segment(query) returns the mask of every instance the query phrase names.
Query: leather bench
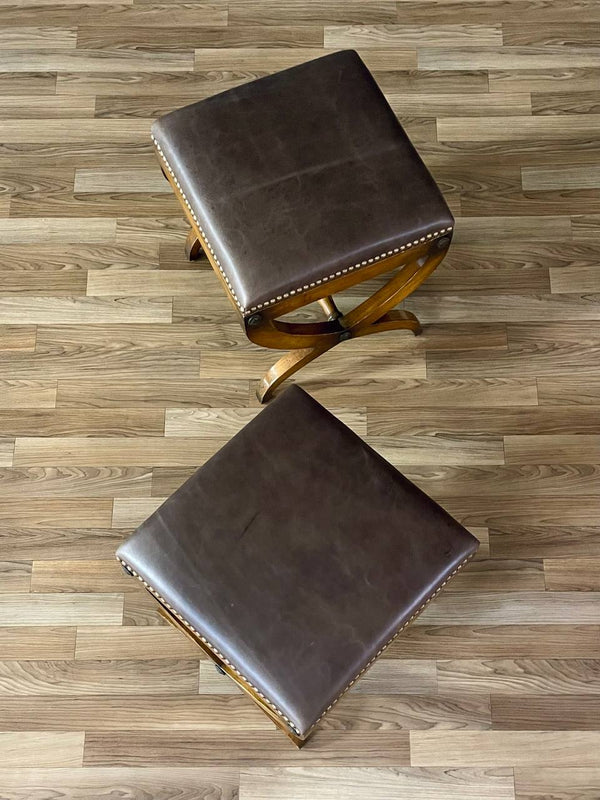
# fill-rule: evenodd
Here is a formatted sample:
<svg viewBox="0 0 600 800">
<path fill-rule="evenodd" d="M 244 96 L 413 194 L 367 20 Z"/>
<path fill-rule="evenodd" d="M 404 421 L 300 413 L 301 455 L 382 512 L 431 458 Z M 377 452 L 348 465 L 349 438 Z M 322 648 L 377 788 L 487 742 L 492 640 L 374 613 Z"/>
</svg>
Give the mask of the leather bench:
<svg viewBox="0 0 600 800">
<path fill-rule="evenodd" d="M 448 250 L 455 222 L 439 190 L 366 66 L 355 51 L 346 49 L 234 88 L 163 116 L 152 124 L 152 136 L 163 173 L 170 183 L 191 226 L 187 242 L 188 258 L 195 259 L 203 249 L 222 284 L 249 339 L 258 345 L 290 351 L 269 370 L 256 389 L 260 401 L 268 400 L 277 386 L 298 369 L 342 341 L 391 329 L 422 330 L 414 314 L 394 308 L 438 266 Z M 343 314 L 336 305 L 334 295 L 361 282 L 391 272 L 389 281 L 355 308 Z M 316 301 L 327 318 L 316 322 L 294 322 L 279 318 Z"/>
<path fill-rule="evenodd" d="M 261 412 L 161 505 L 116 552 L 120 563 L 156 598 L 165 617 L 193 639 L 224 673 L 233 678 L 298 746 L 302 745 L 319 721 L 476 552 L 478 541 L 447 513 L 298 386 L 291 386 Z"/>
</svg>

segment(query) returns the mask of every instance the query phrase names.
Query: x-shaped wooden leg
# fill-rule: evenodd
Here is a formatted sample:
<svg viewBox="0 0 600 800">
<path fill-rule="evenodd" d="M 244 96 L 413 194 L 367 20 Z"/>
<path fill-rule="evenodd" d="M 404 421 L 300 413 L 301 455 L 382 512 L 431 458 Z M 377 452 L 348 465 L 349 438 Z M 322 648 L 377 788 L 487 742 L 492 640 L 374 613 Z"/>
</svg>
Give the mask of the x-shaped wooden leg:
<svg viewBox="0 0 600 800">
<path fill-rule="evenodd" d="M 342 341 L 391 330 L 409 330 L 418 336 L 422 331 L 419 321 L 411 312 L 392 308 L 415 290 L 438 265 L 446 254 L 450 239 L 446 239 L 441 247 L 436 243 L 433 249 L 403 265 L 395 276 L 369 298 L 345 315 L 340 314 L 331 297 L 323 298 L 318 301 L 329 315 L 327 322 L 314 324 L 299 324 L 287 323 L 274 319 L 261 319 L 255 330 L 248 330 L 249 338 L 258 344 L 276 348 L 296 345 L 305 342 L 308 346 L 292 350 L 277 361 L 262 379 L 257 389 L 257 396 L 260 402 L 267 402 L 279 385 L 298 370 Z"/>
</svg>

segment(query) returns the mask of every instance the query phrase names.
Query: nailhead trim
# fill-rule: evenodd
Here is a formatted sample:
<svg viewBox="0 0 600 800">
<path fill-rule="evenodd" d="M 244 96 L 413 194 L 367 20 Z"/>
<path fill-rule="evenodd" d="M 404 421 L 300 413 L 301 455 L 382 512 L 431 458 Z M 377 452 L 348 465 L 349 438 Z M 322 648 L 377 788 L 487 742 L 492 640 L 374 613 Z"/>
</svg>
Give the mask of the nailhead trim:
<svg viewBox="0 0 600 800">
<path fill-rule="evenodd" d="M 461 562 L 455 569 L 444 581 L 395 633 L 357 674 L 311 726 L 304 735 L 306 737 L 331 709 L 357 681 L 362 675 L 379 657 L 384 651 L 397 637 L 415 618 L 421 614 L 424 609 L 439 593 L 449 581 L 475 554 L 475 552 Z"/>
<path fill-rule="evenodd" d="M 197 226 L 235 302 L 242 314 L 249 314 L 287 298 L 304 292 L 321 284 L 347 273 L 376 262 L 382 259 L 404 251 L 430 240 L 433 240 L 453 230 L 452 225 L 433 232 L 388 251 L 356 263 L 315 281 L 291 290 L 273 298 L 248 308 L 243 307 L 236 295 L 231 283 L 222 266 L 177 178 L 156 138 L 151 134 L 152 139 L 162 160 L 173 179 L 175 185 Z"/>
<path fill-rule="evenodd" d="M 298 727 L 273 703 L 209 641 L 181 615 L 151 586 L 128 564 L 123 560 L 117 557 L 122 566 L 140 581 L 150 593 L 156 597 L 161 603 L 189 629 L 196 634 L 207 647 L 213 652 L 249 686 L 281 717 L 285 720 L 296 734 L 302 735 Z M 448 582 L 475 554 L 473 553 L 461 562 L 455 569 L 444 581 L 380 649 L 356 675 L 309 728 L 304 735 L 304 739 L 329 711 L 356 682 L 362 675 L 397 637 L 423 610 L 439 593 Z"/>
</svg>

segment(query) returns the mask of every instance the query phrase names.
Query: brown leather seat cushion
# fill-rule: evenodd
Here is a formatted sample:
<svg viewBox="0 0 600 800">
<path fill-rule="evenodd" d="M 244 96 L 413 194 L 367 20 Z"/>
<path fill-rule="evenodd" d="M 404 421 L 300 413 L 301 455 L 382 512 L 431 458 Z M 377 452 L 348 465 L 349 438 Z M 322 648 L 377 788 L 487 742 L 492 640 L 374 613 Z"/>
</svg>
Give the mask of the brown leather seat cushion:
<svg viewBox="0 0 600 800">
<path fill-rule="evenodd" d="M 242 313 L 249 313 L 292 292 L 306 291 L 310 285 L 351 267 L 359 273 L 362 262 L 389 254 L 426 236 L 431 238 L 452 227 L 454 220 L 436 185 L 362 60 L 355 51 L 342 51 L 243 85 L 166 115 L 154 123 L 152 131 L 167 169 L 171 169 L 211 247 Z"/>
<path fill-rule="evenodd" d="M 477 548 L 478 541 L 442 509 L 299 387 L 293 385 L 277 398 L 173 494 L 119 549 L 117 555 L 260 691 L 303 736 L 329 706 L 397 632 Z"/>
</svg>

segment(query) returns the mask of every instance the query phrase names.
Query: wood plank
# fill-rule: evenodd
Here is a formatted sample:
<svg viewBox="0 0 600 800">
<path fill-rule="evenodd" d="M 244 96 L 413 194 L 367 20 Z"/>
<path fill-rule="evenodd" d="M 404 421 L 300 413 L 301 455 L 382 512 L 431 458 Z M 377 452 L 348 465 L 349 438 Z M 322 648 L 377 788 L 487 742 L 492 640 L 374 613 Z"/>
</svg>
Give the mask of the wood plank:
<svg viewBox="0 0 600 800">
<path fill-rule="evenodd" d="M 504 443 L 507 464 L 516 463 L 522 464 L 541 463 L 551 461 L 571 463 L 587 462 L 596 463 L 600 461 L 600 435 L 589 435 L 583 436 L 563 434 L 564 435 L 527 435 L 505 436 Z"/>
<path fill-rule="evenodd" d="M 28 594 L 0 594 L 0 625 L 17 627 L 47 625 L 53 627 L 59 625 L 120 625 L 122 616 L 123 598 L 121 594 Z"/>
<path fill-rule="evenodd" d="M 204 658 L 201 649 L 187 637 L 175 630 L 171 625 L 166 626 L 125 626 L 121 627 L 109 626 L 77 626 L 77 632 L 74 658 L 79 659 L 141 660 L 152 660 L 162 658 Z"/>
<path fill-rule="evenodd" d="M 220 439 L 233 436 L 260 413 L 260 409 L 252 408 L 237 409 L 225 408 L 166 408 L 165 413 L 165 420 L 164 433 L 165 437 L 183 437 L 216 438 Z M 365 436 L 367 432 L 367 418 L 366 409 L 354 408 L 330 408 L 332 413 L 359 436 Z"/>
<path fill-rule="evenodd" d="M 84 766 L 95 767 L 122 766 L 218 766 L 267 765 L 296 766 L 298 757 L 297 753 L 279 731 L 257 732 L 250 738 L 245 733 L 205 732 L 188 731 L 183 733 L 171 731 L 166 742 L 164 732 L 130 732 L 90 733 L 86 736 Z M 384 744 L 376 731 L 349 732 L 342 737 L 337 731 L 316 731 L 311 741 L 311 747 L 301 755 L 305 765 L 407 766 L 409 762 L 409 733 L 405 731 L 392 731 L 387 735 Z M 584 741 L 583 746 L 593 744 Z"/>
<path fill-rule="evenodd" d="M 31 563 L 24 561 L 0 561 L 0 593 L 16 593 L 27 592 L 30 590 L 31 576 Z"/>
<path fill-rule="evenodd" d="M 600 166 L 596 168 L 592 166 L 586 167 L 565 165 L 550 168 L 522 167 L 521 172 L 523 189 L 534 191 L 546 191 L 554 189 L 563 190 L 585 188 L 600 188 Z"/>
<path fill-rule="evenodd" d="M 512 624 L 486 625 L 427 625 L 409 626 L 386 652 L 390 657 L 452 659 L 474 658 L 483 659 L 521 658 L 526 659 L 549 658 L 559 653 L 565 658 L 600 658 L 600 626 L 588 625 L 534 624 L 530 625 Z"/>
<path fill-rule="evenodd" d="M 0 732 L 0 756 L 4 769 L 33 767 L 37 768 L 80 767 L 82 763 L 84 740 L 84 733 L 80 731 L 54 732 Z"/>
<path fill-rule="evenodd" d="M 515 772 L 515 788 L 518 800 L 537 800 L 537 798 L 551 796 L 557 800 L 594 800 L 597 796 L 597 788 L 600 783 L 600 767 L 572 767 L 564 768 L 552 766 L 540 767 L 516 767 Z"/>
<path fill-rule="evenodd" d="M 559 378 L 541 377 L 538 381 L 540 405 L 564 405 L 568 406 L 581 405 L 600 405 L 600 380 L 589 377 L 579 379 L 575 376 L 571 378 Z"/>
<path fill-rule="evenodd" d="M 177 72 L 191 70 L 193 63 L 193 53 L 188 51 L 178 52 L 158 52 L 146 53 L 142 51 L 138 52 L 132 49 L 120 49 L 116 47 L 97 50 L 84 49 L 66 50 L 26 51 L 26 57 L 19 50 L 7 50 L 0 58 L 0 70 L 4 72 L 47 72 L 84 70 L 88 72 L 128 72 L 132 70 L 164 72 Z M 19 126 L 13 126 L 12 131 L 18 132 Z M 31 127 L 29 135 L 34 135 Z"/>
<path fill-rule="evenodd" d="M 544 569 L 546 588 L 552 591 L 600 591 L 600 558 L 590 558 L 554 559 L 550 558 L 544 560 Z"/>
<path fill-rule="evenodd" d="M 366 797 L 376 800 L 387 800 L 391 797 L 410 797 L 416 800 L 467 800 L 513 800 L 514 796 L 510 770 L 495 769 L 475 770 L 466 769 L 450 770 L 409 767 L 398 768 L 390 767 L 346 768 L 332 767 L 314 768 L 300 766 L 260 768 L 241 767 L 240 786 L 244 800 L 270 800 L 273 796 L 298 798 L 315 796 L 323 800 L 334 800 L 340 793 L 347 800 L 362 800 Z"/>
<path fill-rule="evenodd" d="M 257 47 L 314 48 L 323 45 L 323 28 L 317 25 L 305 26 L 286 25 L 282 26 L 198 26 L 198 19 L 194 26 L 179 27 L 165 26 L 155 28 L 139 25 L 109 27 L 80 25 L 78 29 L 77 45 L 81 50 L 90 49 L 97 52 L 109 50 L 158 53 L 163 55 L 170 51 L 182 55 L 202 42 L 203 48 L 232 48 Z"/>
<path fill-rule="evenodd" d="M 103 467 L 54 467 L 10 468 L 0 469 L 0 497 L 27 496 L 31 497 L 52 496 L 64 498 L 73 496 L 82 497 L 142 497 L 149 496 L 151 492 L 152 469 L 140 467 Z"/>
<path fill-rule="evenodd" d="M 569 696 L 535 697 L 492 695 L 492 716 L 495 730 L 598 730 L 600 726 L 600 697 L 581 696 L 577 695 Z"/>
<path fill-rule="evenodd" d="M 400 48 L 424 44 L 428 47 L 444 47 L 452 48 L 464 46 L 484 47 L 502 44 L 502 31 L 499 25 L 466 24 L 457 23 L 449 25 L 439 24 L 425 26 L 405 24 L 367 25 L 337 25 L 324 27 L 324 47 L 337 48 L 361 48 L 388 47 L 392 46 Z"/>
<path fill-rule="evenodd" d="M 371 0 L 367 3 L 356 0 L 326 0 L 326 2 L 307 2 L 303 0 L 290 0 L 286 2 L 279 0 L 264 0 L 259 4 L 245 0 L 235 0 L 228 4 L 228 23 L 236 26 L 241 24 L 262 25 L 303 24 L 316 24 L 329 25 L 343 23 L 371 24 L 396 22 L 396 4 L 394 0 Z"/>
<path fill-rule="evenodd" d="M 36 328 L 32 325 L 0 325 L 0 350 L 32 351 L 35 349 L 36 333 Z"/>
<path fill-rule="evenodd" d="M 34 240 L 52 243 L 60 242 L 107 243 L 114 241 L 116 233 L 116 223 L 114 219 L 89 218 L 80 218 L 74 221 L 70 218 L 48 217 L 31 219 L 0 218 L 0 237 L 3 244 L 27 244 Z M 41 123 L 37 120 L 34 124 L 39 127 Z M 19 319 L 18 323 L 22 325 L 23 320 Z"/>
<path fill-rule="evenodd" d="M 91 378 L 71 380 L 62 378 L 59 382 L 57 405 L 62 408 L 105 408 L 132 407 L 166 408 L 174 405 L 192 407 L 241 407 L 247 404 L 249 393 L 249 381 L 236 379 L 220 380 L 161 378 L 152 379 L 148 377 L 125 383 L 107 385 L 106 381 Z M 535 392 L 535 386 L 530 384 L 528 390 Z"/>
<path fill-rule="evenodd" d="M 129 576 L 125 575 L 116 559 L 111 560 L 75 561 L 34 561 L 31 576 L 31 592 L 51 593 L 60 592 L 82 592 L 115 593 L 126 591 L 130 588 Z"/>
<path fill-rule="evenodd" d="M 19 408 L 55 408 L 56 402 L 57 384 L 55 380 L 0 380 L 0 408 L 14 409 Z"/>
<path fill-rule="evenodd" d="M 51 559 L 73 560 L 77 559 L 88 560 L 92 558 L 109 559 L 114 556 L 115 551 L 132 532 L 131 529 L 96 528 L 92 527 L 67 528 L 63 525 L 53 527 L 21 526 L 0 529 L 0 543 L 4 557 L 14 560 Z"/>
<path fill-rule="evenodd" d="M 438 661 L 437 670 L 440 692 L 488 692 L 498 695 L 538 695 L 598 695 L 600 691 L 600 678 L 597 659 L 556 659 L 539 660 L 514 659 L 466 660 Z"/>
<path fill-rule="evenodd" d="M 113 436 L 162 436 L 164 432 L 164 415 L 159 409 L 96 409 L 92 411 L 80 409 L 67 409 L 37 410 L 21 409 L 17 411 L 0 411 L 0 435 L 7 434 L 18 436 L 54 436 L 58 435 Z"/>
<path fill-rule="evenodd" d="M 83 297 L 66 298 L 58 297 L 22 297 L 0 296 L 0 321 L 7 323 L 53 324 L 62 321 L 73 324 L 96 324 L 102 320 L 109 322 L 123 321 L 124 316 L 133 321 L 142 322 L 171 322 L 171 300 L 167 298 L 154 298 L 150 300 L 137 298 L 113 298 L 103 299 Z"/>
<path fill-rule="evenodd" d="M 598 136 L 600 129 L 600 115 L 560 115 L 562 116 L 503 117 L 469 118 L 449 117 L 438 120 L 437 127 L 439 141 L 510 141 L 537 137 L 541 141 L 561 139 L 567 140 L 581 136 Z"/>
<path fill-rule="evenodd" d="M 202 2 L 191 4 L 178 3 L 174 4 L 161 3 L 134 4 L 130 1 L 116 4 L 115 0 L 104 0 L 83 5 L 73 0 L 57 0 L 53 2 L 46 0 L 39 2 L 32 0 L 22 1 L 17 4 L 8 3 L 0 8 L 0 23 L 6 25 L 32 23 L 39 25 L 54 24 L 81 26 L 115 26 L 142 25 L 148 27 L 159 27 L 163 25 L 179 26 L 184 27 L 196 24 L 200 18 L 205 25 L 214 26 L 227 24 L 227 8 L 220 3 Z"/>
<path fill-rule="evenodd" d="M 45 527 L 55 525 L 61 525 L 67 528 L 72 527 L 79 527 L 86 524 L 102 526 L 110 524 L 111 518 L 111 503 L 109 499 L 91 498 L 66 499 L 60 498 L 8 498 L 3 499 L 0 509 L 0 526 L 5 528 L 21 524 L 26 522 L 34 526 Z"/>
<path fill-rule="evenodd" d="M 21 800 L 35 792 L 43 785 L 48 791 L 72 800 L 87 800 L 93 796 L 109 796 L 118 792 L 142 792 L 149 796 L 177 796 L 182 800 L 191 800 L 195 797 L 217 792 L 220 800 L 238 800 L 239 769 L 235 767 L 197 768 L 146 767 L 142 768 L 55 768 L 51 771 L 36 768 L 0 769 L 0 781 L 7 800 Z"/>
<path fill-rule="evenodd" d="M 439 596 L 415 621 L 415 625 L 457 625 L 472 624 L 476 625 L 517 624 L 529 625 L 544 624 L 589 624 L 596 625 L 600 623 L 600 594 L 596 593 L 571 592 L 557 593 L 531 591 L 533 592 L 447 592 Z"/>
<path fill-rule="evenodd" d="M 550 731 L 531 732 L 519 731 L 458 731 L 454 732 L 414 731 L 410 733 L 411 761 L 414 765 L 457 767 L 468 765 L 491 766 L 501 766 L 509 763 L 518 766 L 599 766 L 600 756 L 600 732 Z"/>
<path fill-rule="evenodd" d="M 504 451 L 501 437 L 488 436 L 484 439 L 480 438 L 446 436 L 444 433 L 432 435 L 398 435 L 393 437 L 377 436 L 369 436 L 367 441 L 378 453 L 395 466 L 413 465 L 458 464 L 504 464 Z M 17 440 L 15 447 L 14 463 L 17 464 Z"/>
<path fill-rule="evenodd" d="M 590 293 L 600 291 L 600 279 L 598 275 L 598 269 L 594 270 L 591 266 L 586 265 L 564 269 L 549 269 L 551 288 L 552 293 Z"/>
<path fill-rule="evenodd" d="M 0 696 L 8 697 L 43 696 L 51 697 L 98 696 L 134 696 L 197 695 L 198 660 L 159 659 L 154 661 L 109 661 L 105 660 L 53 661 L 0 661 Z"/>
<path fill-rule="evenodd" d="M 274 72 L 295 66 L 309 60 L 335 52 L 339 48 L 315 48 L 305 47 L 301 48 L 277 47 L 262 48 L 249 46 L 247 47 L 203 47 L 195 49 L 195 70 L 208 71 L 241 71 L 261 74 Z M 382 47 L 381 49 L 363 50 L 362 57 L 370 70 L 390 69 L 391 63 L 396 70 L 409 69 L 417 66 L 415 49 L 398 49 L 393 47 Z"/>
<path fill-rule="evenodd" d="M 5 731 L 65 731 L 77 728 L 87 731 L 117 731 L 126 729 L 134 731 L 163 731 L 173 729 L 180 731 L 270 731 L 273 725 L 266 715 L 244 696 L 141 696 L 115 696 L 105 697 L 52 697 L 42 696 L 0 698 L 0 711 Z"/>
<path fill-rule="evenodd" d="M 585 67 L 598 68 L 597 48 L 526 47 L 494 46 L 480 47 L 475 46 L 460 48 L 456 47 L 444 49 L 436 47 L 420 47 L 418 53 L 418 69 L 459 69 L 511 70 L 532 69 L 564 69 L 572 67 L 580 68 Z"/>
<path fill-rule="evenodd" d="M 600 555 L 600 542 L 598 538 L 598 529 L 595 521 L 593 525 L 540 525 L 523 523 L 519 524 L 495 524 L 490 532 L 490 546 L 493 557 L 506 557 L 511 556 L 540 558 L 561 557 L 587 557 Z"/>
<path fill-rule="evenodd" d="M 38 660 L 44 658 L 60 660 L 74 658 L 76 628 L 62 625 L 53 627 L 49 626 L 12 626 L 0 627 L 0 651 L 5 659 L 28 660 Z M 113 631 L 114 626 L 110 626 Z"/>
<path fill-rule="evenodd" d="M 101 466 L 107 464 L 118 466 L 126 466 L 132 463 L 139 465 L 176 466 L 189 464 L 200 465 L 213 455 L 226 443 L 226 439 L 208 439 L 176 437 L 165 439 L 154 437 L 136 437 L 130 438 L 108 437 L 56 437 L 51 438 L 31 437 L 18 437 L 15 446 L 14 466 L 57 466 L 77 464 L 79 466 Z M 0 511 L 0 520 L 5 516 L 16 513 L 16 508 L 9 511 Z M 66 501 L 73 514 L 79 502 Z M 98 513 L 105 508 L 104 501 L 99 501 Z M 90 522 L 90 524 L 103 524 L 103 522 Z M 45 504 L 40 503 L 40 512 Z M 92 503 L 90 510 L 94 508 Z"/>
</svg>

